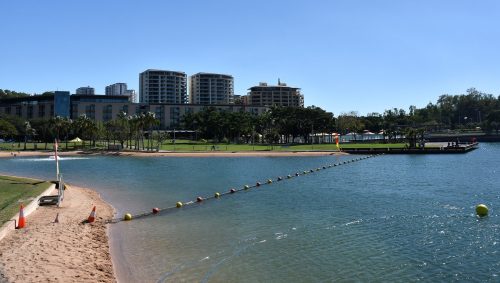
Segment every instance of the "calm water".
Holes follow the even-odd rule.
[[[328,169],[254,189],[160,215],[112,225],[111,234],[115,240],[113,250],[123,282],[315,282],[350,281],[500,281],[500,219],[497,214],[500,209],[500,144],[481,144],[480,149],[465,155],[430,155],[424,156],[386,155]],[[215,191],[223,192],[233,188],[353,158],[351,157],[212,158],[155,158],[93,157],[88,159],[76,158],[61,160],[61,167],[67,182],[94,188],[117,209],[119,217],[126,212],[137,213],[148,211],[153,207],[171,207],[177,202],[193,200],[198,196],[211,196]],[[54,163],[43,159],[0,159],[0,172],[4,173],[53,179]],[[481,220],[474,216],[474,206],[485,202],[490,208],[490,216]]]

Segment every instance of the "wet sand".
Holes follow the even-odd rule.
[[[70,185],[65,192],[65,199],[61,207],[51,206],[38,207],[38,209],[26,218],[26,228],[12,231],[0,242],[0,282],[116,282],[109,247],[107,226],[103,220],[113,218],[114,210],[110,205],[104,202],[95,191]],[[88,217],[94,204],[96,208],[96,222],[89,224],[82,224]],[[54,223],[57,213],[59,213],[59,223]]]

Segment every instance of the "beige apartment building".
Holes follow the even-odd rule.
[[[283,106],[300,107],[304,107],[304,97],[301,93],[299,88],[292,87],[288,86],[284,83],[278,81],[278,85],[273,86],[263,82],[256,86],[250,88],[247,96],[243,98],[244,103],[251,105],[256,105],[269,107],[272,106]]]

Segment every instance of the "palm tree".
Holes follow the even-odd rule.
[[[55,138],[58,140],[60,140],[60,134],[64,126],[64,118],[60,116],[55,116],[49,120],[49,124],[54,131],[55,133]]]
[[[155,113],[151,112],[148,112],[144,114],[143,119],[143,123],[144,127],[148,129],[149,134],[148,135],[148,150],[152,150],[152,127],[159,124],[159,120],[155,118]]]
[[[130,124],[129,123],[130,116],[129,116],[124,112],[122,111],[118,113],[115,125],[115,136],[122,148],[124,148],[124,144],[128,137],[129,133]]]
[[[135,144],[134,147],[135,151],[140,149],[140,142],[143,137],[142,132],[143,127],[144,123],[144,114],[137,115],[137,114],[132,116],[129,120],[130,127],[131,133],[131,137],[134,137]]]
[[[24,130],[25,134],[24,143],[24,150],[26,150],[26,145],[28,137],[31,136],[35,135],[36,133],[35,129],[31,127],[31,125],[29,121],[26,121],[24,124]]]
[[[73,121],[70,119],[65,117],[62,122],[61,129],[64,134],[65,139],[65,143],[66,151],[68,148],[68,137],[70,130],[71,130]]]

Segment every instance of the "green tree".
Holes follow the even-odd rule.
[[[14,125],[8,121],[3,119],[0,119],[0,137],[4,138],[5,139],[13,138],[14,136],[18,135],[18,132]]]
[[[487,115],[487,126],[489,130],[495,130],[497,135],[499,133],[500,123],[500,110],[495,110],[497,111],[493,111]]]

